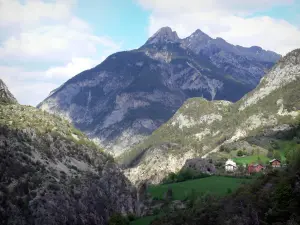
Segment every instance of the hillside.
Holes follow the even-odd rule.
[[[168,173],[178,171],[184,164],[187,159],[199,156],[206,157],[215,152],[219,153],[220,146],[224,146],[239,141],[244,141],[250,145],[253,149],[260,148],[266,149],[269,144],[261,143],[258,138],[267,136],[271,139],[283,131],[293,129],[295,121],[298,121],[300,106],[300,50],[298,49],[289,53],[278,62],[261,81],[257,88],[243,97],[241,100],[233,104],[223,101],[214,101],[210,102],[202,98],[195,98],[187,100],[183,105],[169,121],[164,124],[142,143],[120,157],[119,161],[127,168],[126,173],[129,178],[134,182],[145,180],[154,183],[160,182]]]
[[[244,186],[229,196],[219,199],[211,195],[205,195],[197,199],[190,207],[167,214],[150,224],[157,225],[172,225],[192,225],[196,224],[217,225],[229,224],[246,225],[272,224],[283,225],[294,225],[299,224],[300,220],[300,185],[300,147],[295,154],[292,154],[289,160],[289,167],[279,170],[273,170],[266,174],[260,177],[254,182]]]
[[[114,162],[111,156],[107,155],[84,135],[65,120],[32,107],[19,105],[13,101],[6,101],[0,104],[0,218],[1,224],[18,224],[29,225],[34,224],[53,225],[59,224],[63,225],[72,224],[106,224],[109,217],[116,212],[127,214],[136,212],[136,194],[135,190]]]
[[[156,32],[141,48],[130,51],[116,53],[110,56],[103,62],[94,68],[80,73],[52,92],[38,107],[48,112],[62,116],[72,122],[75,126],[115,155],[120,155],[134,144],[138,143],[143,140],[164,123],[169,120],[188,98],[195,97],[202,97],[209,100],[220,100],[237,101],[245,94],[255,88],[261,78],[274,64],[280,58],[278,54],[255,47],[247,48],[231,45],[221,38],[213,39],[199,30],[195,31],[192,35],[181,40],[171,28],[165,27]]]

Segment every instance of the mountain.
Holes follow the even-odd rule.
[[[0,102],[3,103],[17,103],[17,100],[15,98],[8,89],[4,82],[0,79]]]
[[[245,48],[232,45],[219,38],[213,39],[198,30],[189,37],[181,40],[171,28],[165,27],[156,32],[141,48],[135,50],[116,53],[110,56],[106,60],[96,67],[78,74],[50,94],[38,107],[51,113],[63,116],[75,125],[79,129],[116,155],[120,155],[131,146],[141,141],[173,116],[182,104],[190,97],[202,97],[209,100],[220,100],[237,101],[246,93],[254,89],[267,70],[281,57],[273,52],[263,50],[258,47]]]
[[[29,225],[33,224],[54,225],[58,224],[65,225],[72,224],[76,225],[83,224],[107,224],[108,218],[115,213],[127,214],[136,212],[136,191],[114,162],[111,156],[106,154],[65,120],[32,107],[7,102],[0,104],[0,214],[1,224],[18,224]],[[10,100],[14,98],[10,94]]]
[[[154,131],[152,135],[141,143],[119,157],[119,161],[127,168],[126,173],[129,178],[134,182],[138,182],[144,180],[154,183],[159,183],[168,173],[178,171],[184,164],[187,159],[202,156],[203,158],[210,157],[219,157],[223,154],[226,158],[231,156],[220,151],[227,148],[234,148],[234,144],[238,144],[245,148],[251,148],[250,150],[262,149],[267,152],[271,142],[274,137],[280,137],[281,132],[286,132],[294,128],[294,124],[300,120],[300,48],[289,53],[277,62],[277,63],[261,81],[259,85],[252,91],[244,96],[241,100],[235,103],[231,103],[227,101],[208,101],[202,98],[192,98],[186,101],[170,120]]]

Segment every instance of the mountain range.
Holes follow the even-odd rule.
[[[271,51],[266,51],[259,47],[255,46],[247,48],[230,44],[221,38],[213,39],[198,29],[189,37],[180,39],[175,31],[168,27],[164,27],[151,36],[144,45],[137,49],[113,54],[96,67],[76,75],[51,93],[44,101],[39,104],[38,108],[63,117],[72,122],[75,126],[116,156],[121,154],[142,141],[163,124],[170,119],[186,100],[192,97],[202,97],[208,100],[225,100],[234,102],[256,87],[260,80],[281,56]]]

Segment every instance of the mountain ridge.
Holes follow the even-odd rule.
[[[196,51],[192,48],[185,47],[178,42],[177,35],[169,28],[163,28],[138,49],[113,54],[96,67],[82,72],[69,80],[38,105],[39,108],[64,117],[97,142],[115,155],[120,155],[132,145],[143,140],[173,115],[187,98],[201,96],[210,100],[222,100],[237,101],[246,93],[253,89],[267,70],[272,66],[273,62],[259,61],[260,57],[255,58],[251,56],[236,55],[235,51],[226,51],[215,45],[205,45],[201,51]]]
[[[252,140],[249,146],[254,143],[255,137],[258,139],[268,133],[278,133],[292,128],[294,123],[300,120],[300,104],[299,100],[300,92],[299,86],[300,82],[300,48],[289,53],[278,62],[261,81],[257,88],[247,94],[239,101],[235,103],[230,103],[223,101],[208,101],[202,98],[192,98],[186,101],[170,120],[157,129],[146,139],[130,151],[124,153],[119,159],[127,169],[125,171],[130,180],[134,182],[146,181],[154,183],[159,183],[168,173],[178,171],[184,164],[187,159],[201,156],[205,158],[218,154],[220,147],[235,142]],[[266,146],[253,146],[260,148]]]

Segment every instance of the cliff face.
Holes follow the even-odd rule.
[[[136,212],[136,193],[135,189],[123,174],[110,156],[106,154],[80,132],[71,126],[67,121],[32,107],[23,106],[16,104],[0,104],[0,111],[0,216],[1,224],[32,224],[55,225],[60,224],[64,225],[71,224],[106,224],[109,217],[114,213],[130,214]]]
[[[119,161],[126,167],[126,175],[134,182],[138,182],[144,180],[155,183],[160,182],[168,173],[177,171],[181,169],[187,159],[198,157],[206,158],[211,154],[215,154],[219,152],[220,147],[243,140],[247,140],[251,139],[251,144],[258,143],[261,136],[273,135],[290,129],[299,121],[300,109],[300,50],[298,49],[289,53],[278,62],[261,81],[257,88],[243,97],[240,101],[233,103],[222,101],[208,101],[202,98],[193,98],[186,101],[170,120],[155,131],[151,136],[141,143],[119,157]]]
[[[164,123],[169,120],[185,101],[191,97],[202,97],[209,100],[222,100],[237,101],[246,93],[254,89],[265,72],[281,57],[273,52],[265,51],[258,47],[245,48],[232,45],[221,39],[213,39],[199,30],[186,39],[180,39],[175,32],[167,27],[161,29],[155,34],[140,49],[116,53],[110,56],[102,63],[94,68],[83,72],[74,77],[53,92],[38,107],[49,112],[63,116],[88,135],[114,154],[118,156],[135,144],[143,140]]]

